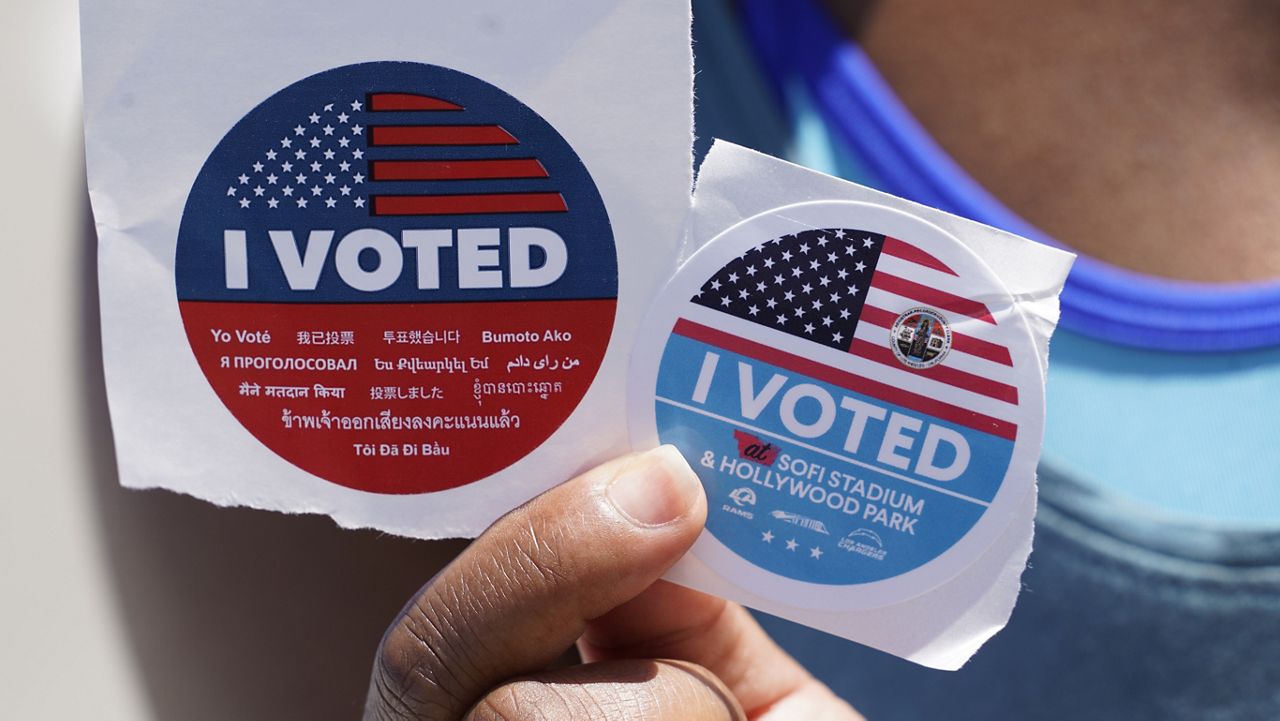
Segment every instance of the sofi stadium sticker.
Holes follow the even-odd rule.
[[[180,310],[192,350],[214,392],[250,434],[291,463],[333,483],[377,493],[420,493],[464,485],[507,467],[540,445],[568,418],[594,379],[612,332],[617,294],[617,261],[608,213],[586,168],[564,138],[528,106],[481,80],[446,68],[403,62],[375,62],[337,68],[297,81],[250,111],[216,146],[190,190],[177,239],[176,282]]]
[[[670,442],[681,450],[704,482],[709,501],[708,526],[692,553],[725,579],[773,600],[797,606],[868,606],[896,602],[936,587],[976,560],[1008,523],[1033,482],[1043,414],[1042,373],[1025,323],[1002,284],[972,252],[943,230],[901,211],[863,203],[825,202],[788,206],[744,221],[699,249],[678,272],[644,323],[634,357],[631,393],[633,441],[639,446]]]

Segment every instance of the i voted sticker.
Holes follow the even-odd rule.
[[[214,392],[247,431],[282,458],[327,481],[363,491],[400,494],[437,491],[469,484],[508,467],[542,444],[574,411],[595,378],[612,335],[618,286],[617,259],[609,216],[594,181],[573,149],[551,125],[522,102],[480,79],[446,68],[409,62],[372,62],[331,69],[293,83],[251,110],[215,147],[189,193],[177,239],[175,280],[179,307],[193,353]]]
[[[1012,298],[984,263],[946,231],[904,212],[866,203],[822,202],[787,206],[749,219],[729,229],[694,254],[667,287],[647,318],[634,353],[630,396],[633,441],[639,448],[665,442],[678,446],[703,481],[710,506],[706,529],[692,553],[726,579],[759,596],[801,608],[854,608],[884,605],[922,594],[952,578],[975,560],[1004,528],[1033,484],[1043,424],[1043,378],[1030,333]]]

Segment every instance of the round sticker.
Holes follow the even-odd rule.
[[[372,62],[328,70],[291,84],[249,112],[216,146],[190,190],[177,238],[176,283],[180,311],[195,358],[222,403],[253,436],[286,460],[319,477],[350,488],[379,493],[420,493],[466,485],[511,465],[545,441],[572,414],[596,375],[612,333],[617,298],[617,259],[608,213],[587,169],[565,139],[529,107],[484,81],[450,69],[406,62]]]
[[[948,233],[905,212],[863,203],[820,201],[781,208],[743,221],[708,243],[680,269],[646,319],[634,354],[631,394],[633,440],[638,447],[670,442],[680,449],[704,482],[709,502],[708,525],[692,552],[724,577],[755,594],[801,608],[858,608],[889,604],[918,595],[950,579],[974,561],[1006,526],[1033,482],[1043,420],[1043,374],[1026,324],[1003,285],[976,256]]]

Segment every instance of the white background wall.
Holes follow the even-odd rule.
[[[462,546],[458,543],[425,543],[339,530],[328,519],[222,509],[165,492],[124,492],[116,483],[98,344],[94,240],[83,177],[77,10],[74,0],[5,3],[0,19],[0,372],[0,689],[0,715],[7,719],[180,719],[184,721],[273,719],[358,718],[373,652],[382,631],[408,596]]]

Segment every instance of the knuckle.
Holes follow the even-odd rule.
[[[462,696],[459,674],[467,661],[450,652],[448,629],[441,619],[447,617],[426,598],[419,598],[409,605],[383,638],[376,653],[369,694],[369,707],[377,709],[380,715],[374,718],[401,719],[435,718],[456,715],[468,702]]]
[[[595,684],[590,686],[549,683],[533,680],[516,680],[503,685],[493,690],[477,703],[466,717],[466,721],[623,721],[627,719],[639,719],[644,717],[639,711],[642,705],[631,702],[629,695],[620,693],[618,689],[609,684]]]

